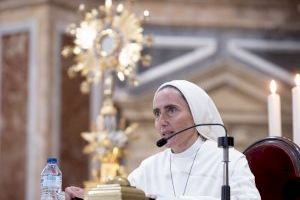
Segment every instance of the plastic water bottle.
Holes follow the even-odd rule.
[[[47,164],[43,170],[41,174],[41,180],[40,184],[41,190],[41,200],[56,200],[61,199],[61,194],[62,194],[61,190],[62,184],[62,174],[57,164],[57,159],[55,158],[48,158],[47,160]]]

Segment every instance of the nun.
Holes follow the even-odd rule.
[[[165,146],[167,147],[165,150],[146,159],[129,175],[128,179],[132,186],[134,186],[144,191],[148,197],[159,200],[182,200],[221,199],[221,188],[223,184],[223,158],[222,149],[218,148],[217,142],[217,138],[225,135],[224,129],[220,126],[201,126],[184,131],[169,139]],[[221,117],[214,103],[205,91],[193,83],[183,80],[175,80],[163,84],[158,88],[154,96],[153,103],[153,111],[155,122],[155,128],[162,138],[166,138],[179,131],[196,124],[207,123],[218,123],[223,124]],[[231,199],[248,200],[253,199],[261,199],[255,184],[255,179],[249,168],[248,163],[244,155],[233,148],[229,149],[229,182],[231,189]]]
[[[189,129],[175,136],[168,140],[163,151],[147,158],[133,171],[129,174],[128,179],[131,185],[144,191],[147,197],[158,200],[221,200],[221,188],[223,184],[223,158],[222,149],[218,148],[217,142],[217,138],[225,135],[224,129],[220,126],[197,126],[199,127]],[[210,123],[218,123],[223,124],[221,117],[214,103],[205,91],[193,83],[185,80],[175,80],[162,84],[155,93],[153,101],[153,111],[155,122],[155,128],[162,138],[168,138],[177,132],[197,124]],[[249,168],[248,163],[244,155],[233,148],[229,149],[229,182],[231,189],[231,200],[257,200],[261,199],[255,184],[255,179]],[[74,186],[66,188],[66,200],[75,197],[79,197],[83,198],[83,189]]]

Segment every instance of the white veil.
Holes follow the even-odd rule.
[[[178,89],[182,94],[185,98],[189,106],[195,124],[208,123],[218,123],[223,124],[221,117],[214,103],[205,91],[195,84],[185,80],[172,80],[174,81],[167,82],[163,84],[159,87],[155,93],[155,97],[159,90],[164,87],[168,86],[172,86]],[[225,131],[222,127],[218,126],[200,126],[196,128],[199,134],[208,139],[216,141],[218,137],[225,135]]]

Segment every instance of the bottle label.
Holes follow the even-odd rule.
[[[61,182],[60,177],[51,175],[47,175],[49,176],[45,176],[43,179],[42,183],[43,187],[59,187],[59,188],[61,187],[60,182]]]

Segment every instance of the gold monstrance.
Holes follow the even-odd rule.
[[[136,65],[140,60],[144,66],[148,66],[152,58],[148,55],[142,55],[142,51],[145,47],[149,47],[152,43],[152,38],[147,36],[143,36],[143,28],[141,27],[142,23],[146,20],[149,15],[149,11],[145,10],[143,18],[138,18],[135,14],[126,9],[123,4],[118,4],[114,10],[111,0],[105,0],[105,6],[100,6],[99,9],[92,9],[91,11],[85,12],[85,6],[80,4],[79,9],[82,14],[84,19],[78,25],[72,24],[67,28],[67,32],[75,38],[74,42],[74,46],[65,46],[62,53],[65,56],[75,55],[76,64],[70,67],[68,71],[69,76],[72,77],[79,73],[85,77],[85,81],[81,83],[81,91],[85,93],[89,91],[91,83],[98,83],[103,77],[107,71],[111,71],[115,72],[121,81],[128,80],[130,84],[137,85],[136,72]]]
[[[123,4],[113,5],[111,0],[106,0],[104,5],[102,5],[97,9],[86,11],[84,4],[79,6],[79,10],[84,19],[78,24],[71,24],[67,29],[67,33],[74,37],[74,46],[66,46],[62,51],[62,55],[66,57],[73,55],[76,63],[68,69],[69,76],[74,77],[77,73],[85,78],[80,88],[83,93],[89,92],[92,83],[97,83],[102,82],[102,90],[103,104],[101,108],[95,124],[90,132],[85,132],[80,135],[89,143],[84,149],[84,153],[90,154],[93,162],[99,162],[99,167],[91,171],[92,180],[85,183],[88,192],[88,199],[93,199],[92,196],[98,192],[102,193],[103,187],[106,194],[110,187],[99,186],[99,184],[110,181],[119,176],[127,176],[124,168],[119,162],[124,155],[124,151],[128,142],[132,138],[131,134],[137,125],[132,124],[126,128],[123,120],[117,118],[117,110],[114,105],[113,101],[114,83],[113,74],[116,74],[120,81],[127,81],[134,86],[138,84],[136,77],[136,66],[139,61],[145,66],[150,65],[151,57],[148,55],[142,55],[142,51],[145,47],[149,47],[152,43],[151,37],[144,36],[143,33],[142,23],[148,18],[149,12],[145,9],[143,18],[138,18],[135,14],[126,9]],[[128,184],[124,179],[117,183]],[[114,186],[113,191],[119,186]]]

